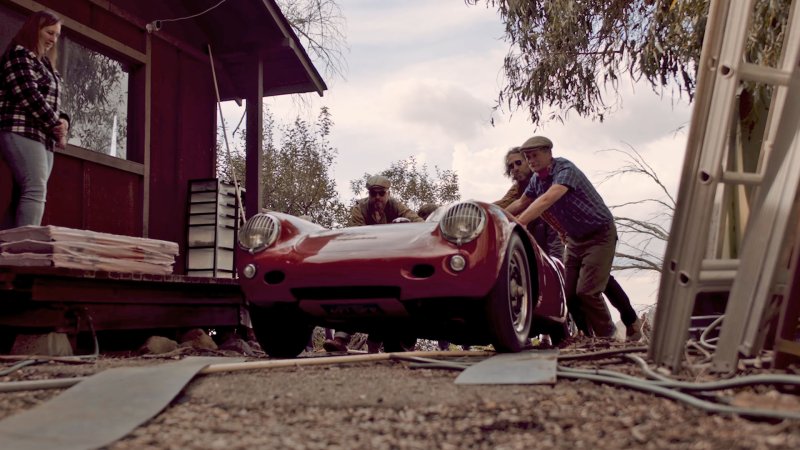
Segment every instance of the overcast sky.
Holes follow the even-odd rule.
[[[495,10],[480,6],[466,6],[462,0],[348,0],[340,2],[347,24],[348,54],[346,79],[326,79],[329,89],[321,99],[315,94],[307,95],[307,107],[287,98],[274,98],[266,101],[275,116],[289,123],[298,115],[314,120],[321,106],[329,106],[335,123],[330,140],[339,153],[334,173],[343,202],[353,197],[348,183],[365,172],[377,172],[388,168],[390,163],[413,156],[432,167],[457,171],[462,199],[498,200],[511,183],[503,177],[501,159],[506,150],[535,134],[544,134],[554,141],[554,155],[570,159],[595,183],[603,179],[603,175],[624,162],[615,153],[602,150],[632,146],[642,154],[674,196],[682,164],[690,110],[687,100],[654,94],[649,86],[621,83],[621,109],[601,124],[571,115],[565,123],[544,123],[536,131],[524,110],[511,115],[494,114],[494,127],[489,122],[502,78],[502,62],[509,45],[502,40],[503,26]],[[632,176],[603,183],[597,187],[608,205],[659,195],[654,184]],[[658,286],[655,277],[625,272],[615,274],[636,306],[654,303]],[[229,103],[225,108],[228,123],[237,122],[242,110]],[[649,211],[629,208],[624,214],[647,218]]]

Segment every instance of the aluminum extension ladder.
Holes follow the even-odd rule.
[[[664,261],[650,356],[657,364],[678,371],[683,360],[695,298],[703,292],[728,292],[728,300],[717,346],[713,356],[713,369],[727,373],[735,369],[740,355],[751,356],[762,350],[771,322],[786,309],[783,292],[788,291],[787,284],[795,284],[796,273],[789,274],[790,251],[795,244],[798,218],[798,189],[800,185],[800,85],[800,9],[795,0],[791,6],[779,67],[757,66],[745,60],[745,47],[755,0],[712,0],[698,73],[698,84],[678,198]],[[737,126],[737,94],[742,82],[753,82],[772,87],[772,97],[761,147],[761,162],[757,171],[729,170],[733,144],[731,131]],[[738,259],[723,259],[714,245],[714,205],[728,188],[745,185],[752,188],[750,213],[742,240]],[[796,320],[786,326],[796,330]]]

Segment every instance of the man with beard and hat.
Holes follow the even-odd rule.
[[[351,210],[350,218],[348,223],[348,227],[404,222],[423,222],[423,219],[401,202],[391,197],[390,192],[391,183],[387,177],[380,175],[373,175],[368,178],[366,185],[368,197],[358,200]],[[333,339],[325,340],[322,347],[328,351],[346,352],[348,344],[352,337],[351,333],[343,331],[336,331]],[[377,352],[382,342],[374,340],[367,340],[368,352],[373,353]]]

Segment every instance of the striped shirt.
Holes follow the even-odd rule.
[[[52,151],[54,143],[53,129],[58,123],[60,117],[67,117],[59,111],[59,94],[61,79],[47,57],[37,58],[36,54],[20,45],[18,45],[4,54],[0,60],[0,131],[8,131],[43,143],[47,150]]]
[[[528,197],[534,199],[543,194],[554,184],[563,185],[569,190],[543,214],[543,218],[550,223],[559,231],[563,230],[569,238],[580,240],[585,239],[613,223],[613,216],[594,187],[585,175],[571,162],[563,158],[553,158],[553,162],[548,176],[542,177],[535,173],[524,193]]]

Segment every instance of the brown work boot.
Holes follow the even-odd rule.
[[[340,337],[334,337],[334,339],[325,340],[323,344],[324,349],[329,352],[347,352],[348,350],[346,341]]]
[[[630,325],[626,326],[626,340],[630,342],[637,342],[641,340],[643,336],[642,331],[643,323],[638,317],[635,322]]]

